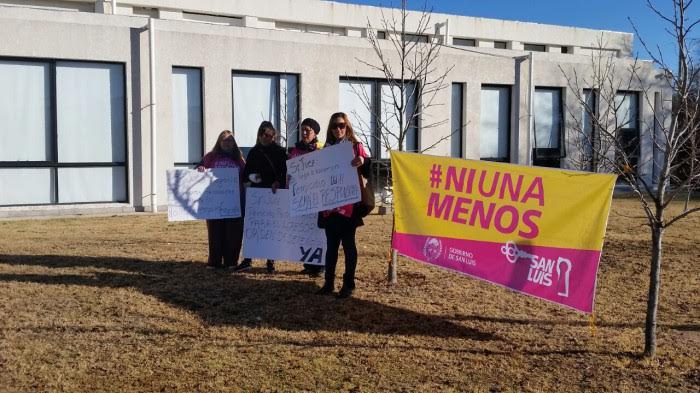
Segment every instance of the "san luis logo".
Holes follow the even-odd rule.
[[[516,243],[512,241],[507,241],[501,248],[501,252],[512,265],[521,259],[530,260],[530,265],[527,280],[536,284],[550,287],[553,283],[553,275],[556,270],[556,275],[557,295],[564,297],[569,297],[569,279],[572,266],[572,262],[568,258],[559,257],[556,259],[552,259],[545,257],[531,254],[525,251],[519,249]]]

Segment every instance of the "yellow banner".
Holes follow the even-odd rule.
[[[515,241],[520,244],[583,250],[601,250],[616,176],[607,174],[600,174],[481,161],[457,159],[395,151],[391,153],[394,201],[396,212],[396,233],[434,236],[500,243]]]

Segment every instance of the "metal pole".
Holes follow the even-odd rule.
[[[115,15],[117,14],[117,0],[111,0],[112,14]]]
[[[156,179],[157,169],[157,131],[156,90],[156,61],[155,40],[154,19],[149,17],[149,56],[150,70],[149,74],[150,92],[150,98],[151,102],[150,109],[151,147],[151,208],[154,213],[158,211],[157,202],[157,183]]]

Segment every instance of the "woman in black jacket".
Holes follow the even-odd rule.
[[[287,157],[285,149],[276,142],[277,133],[272,123],[268,121],[263,121],[258,128],[256,145],[250,150],[247,156],[245,168],[243,174],[244,181],[251,183],[249,187],[260,188],[271,188],[273,193],[279,188],[284,186],[286,182],[286,161]],[[235,270],[236,272],[251,269],[251,258],[246,258],[239,264]],[[275,269],[273,260],[267,260],[267,269],[268,273],[274,273]]]

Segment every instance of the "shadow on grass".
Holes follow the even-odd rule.
[[[493,317],[476,315],[459,315],[451,318],[452,320],[488,322],[509,324],[516,325],[538,325],[545,326],[562,325],[588,327],[590,323],[585,321],[561,320],[543,320]],[[635,323],[629,322],[610,322],[598,321],[594,324],[598,327],[623,328],[644,328],[644,322],[639,322]],[[661,324],[660,322],[659,327],[681,331],[687,331],[696,332],[700,331],[700,325],[690,324]]]
[[[263,326],[292,331],[311,331],[315,330],[344,331],[379,334],[422,335],[434,337],[457,337],[476,340],[498,340],[493,335],[465,327],[446,319],[357,298],[338,300],[332,297],[313,295],[319,286],[308,279],[295,280],[288,275],[275,276],[240,274],[233,275],[222,271],[206,270],[203,263],[191,262],[150,261],[124,258],[44,255],[0,255],[0,264],[19,266],[38,266],[61,269],[54,274],[12,273],[0,274],[0,282],[26,282],[50,285],[75,285],[102,288],[132,288],[172,305],[197,314],[204,323],[211,325]]]

